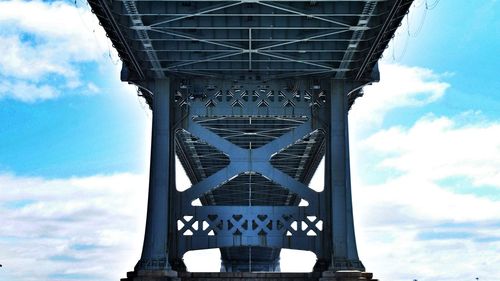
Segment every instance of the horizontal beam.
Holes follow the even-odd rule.
[[[165,0],[117,0],[115,1],[121,2],[125,1],[144,2],[165,2]],[[273,2],[310,2],[312,1],[298,0],[273,0]],[[241,0],[210,0],[210,2],[241,2]],[[366,2],[366,0],[335,0],[335,2]],[[243,2],[250,3],[256,3],[260,1],[258,0],[243,0]],[[191,0],[188,2],[207,2],[207,0]],[[167,0],[170,2],[187,2],[184,0]],[[313,2],[332,2],[332,0],[317,0]],[[373,0],[373,2],[386,2],[390,0],[388,0]]]
[[[280,10],[301,16],[312,18],[330,23],[337,25],[346,27],[350,27],[351,26],[347,24],[339,21],[329,19],[324,17],[316,16],[304,12],[289,6],[279,5],[270,1],[258,1],[259,4],[275,9]]]
[[[260,17],[304,17],[303,15],[293,14],[277,14],[279,13],[274,14],[244,13],[226,13],[222,14],[218,13],[203,14],[185,13],[140,13],[140,16],[153,17],[178,17],[187,16],[192,17],[190,16],[203,17],[229,17],[240,16],[245,15],[243,16]],[[308,15],[316,17],[358,17],[364,15],[361,13],[350,13],[352,14],[344,13],[313,13]],[[119,16],[131,16],[134,14],[123,13]],[[372,14],[375,16],[379,16],[384,14]]]
[[[266,53],[275,53],[273,52],[280,53],[310,53],[308,52],[315,53],[337,53],[335,52],[342,53],[346,51],[344,49],[340,50],[340,49],[335,50],[331,49],[301,49],[295,50],[277,49],[279,50],[273,49],[275,50],[266,50]],[[227,50],[207,49],[155,49],[156,52],[170,52],[174,53],[181,52],[179,53],[188,52],[186,53],[195,52],[227,52]],[[358,52],[363,52],[367,50],[368,49],[363,49],[359,50],[355,50]],[[142,50],[140,49],[136,51],[145,51],[147,50]]]
[[[302,42],[349,42],[350,38],[343,39],[341,38],[317,39],[304,40],[301,38],[275,38],[271,39],[267,38],[253,38],[251,42],[289,42],[293,40],[298,40]],[[216,42],[246,42],[249,38],[213,38],[209,37],[207,38],[203,38],[204,40],[208,40]],[[150,41],[157,42],[186,42],[197,41],[199,40],[176,38],[163,38],[159,39],[150,39]],[[370,38],[359,41],[361,42],[366,41],[370,41]],[[136,39],[130,39],[133,40],[138,40]]]
[[[156,61],[163,62],[194,62],[199,63],[211,61],[214,62],[247,62],[250,60],[248,59],[243,60],[241,59],[236,59],[232,60],[228,59],[223,59],[211,58],[210,60],[206,59],[159,59]],[[299,61],[281,60],[260,60],[252,59],[252,62],[263,63],[290,63],[297,62]],[[309,60],[299,60],[302,62],[342,62],[343,60],[321,59],[313,59]],[[347,62],[355,62],[360,61],[362,60],[347,60]],[[233,54],[229,54],[232,55],[236,55],[241,54],[243,53],[237,53]],[[148,61],[150,60],[146,60],[144,61]]]
[[[246,68],[239,69],[233,68],[188,68],[186,69],[181,69],[179,70],[186,71],[213,71],[217,72],[218,71],[226,71],[230,72],[239,71],[248,71],[248,69]],[[290,70],[289,69],[285,69],[279,68],[281,69],[254,69],[255,72],[276,72],[280,71],[285,72],[290,72]],[[291,69],[294,71],[307,72],[307,71],[311,72],[315,72],[321,69],[321,68],[317,67],[319,68],[301,69],[296,69],[298,68]],[[321,71],[324,72],[345,71],[349,71],[352,69],[339,69],[331,68],[333,69],[323,70]],[[149,70],[154,70],[154,71],[158,70],[167,71],[177,71],[174,69],[165,68],[157,69],[153,69],[153,68]]]
[[[130,26],[131,29],[143,28],[147,30],[161,30],[165,29],[170,30],[247,30],[250,28],[256,30],[339,30],[346,31],[351,30],[351,28],[343,27],[318,26],[251,26],[253,27],[247,26],[158,26],[150,27],[146,26],[142,27]],[[369,29],[368,27],[365,29]]]

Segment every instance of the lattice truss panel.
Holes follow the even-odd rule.
[[[308,238],[320,235],[323,229],[323,220],[315,216],[306,216],[302,207],[288,207],[274,208],[270,206],[241,206],[237,207],[231,206],[208,206],[199,208],[198,216],[183,216],[177,220],[177,231],[183,236],[195,236],[196,239],[184,239],[192,243],[192,249],[233,247],[238,246],[255,246],[279,248],[286,245],[290,248],[309,250],[311,245],[303,244],[304,240],[310,243]]]
[[[203,87],[196,87],[184,84],[175,92],[180,126],[176,134],[177,153],[194,186],[178,194],[180,204],[177,220],[178,251],[181,255],[187,250],[220,247],[224,256],[238,257],[244,260],[249,260],[245,254],[253,248],[256,263],[258,255],[265,257],[268,265],[270,260],[278,260],[280,247],[319,251],[324,214],[318,212],[319,194],[307,186],[325,151],[325,130],[314,115],[323,111],[325,93],[319,85],[286,82],[269,85],[252,84],[227,86],[216,82]],[[195,199],[200,199],[201,206],[192,206]],[[307,203],[298,207],[303,200]]]

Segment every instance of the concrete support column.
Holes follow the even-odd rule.
[[[171,103],[172,97],[170,93],[170,82],[168,78],[154,80],[149,87],[153,94],[153,103],[152,110],[153,114],[152,133],[150,173],[146,228],[142,253],[141,258],[135,267],[136,271],[170,271],[170,265],[168,261],[168,251],[167,247],[169,224],[169,197],[172,180],[174,176],[174,167],[172,166],[174,162],[173,135],[171,124]]]
[[[348,81],[332,79],[329,99],[329,117],[330,125],[327,146],[327,153],[326,158],[328,170],[326,171],[325,184],[329,186],[330,195],[331,241],[331,261],[329,266],[329,270],[334,271],[345,269],[350,269],[365,270],[358,257],[355,239],[352,208],[349,151],[348,126],[348,100],[347,95],[354,89],[354,85]]]

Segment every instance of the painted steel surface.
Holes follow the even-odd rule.
[[[362,87],[379,79],[377,62],[413,0],[262,1],[258,0],[230,1],[88,0],[90,5],[106,31],[123,62],[122,80],[137,85],[153,112],[152,153],[148,214],[143,252],[136,270],[185,270],[182,257],[186,251],[213,248],[221,248],[223,271],[279,271],[279,255],[282,248],[313,251],[319,258],[314,270],[365,269],[357,255],[353,222],[349,163],[348,111],[357,97],[362,96]],[[193,186],[181,192],[175,189],[175,153],[180,160]],[[325,179],[323,191],[317,192],[308,187],[322,157],[325,162]]]

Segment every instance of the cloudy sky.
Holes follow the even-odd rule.
[[[117,280],[133,267],[140,254],[145,216],[151,114],[136,94],[135,88],[119,82],[120,62],[84,1],[26,2],[1,0],[0,5],[0,265],[0,280],[19,281],[46,281],[75,280],[98,281]],[[366,88],[364,97],[357,100],[350,114],[353,195],[358,248],[365,267],[383,281],[414,280],[499,280],[500,250],[500,99],[499,94],[500,2],[496,0],[472,1],[467,0],[441,1],[435,6],[433,0],[416,0],[411,12],[384,55],[381,65],[382,82]],[[282,258],[283,271],[310,270],[314,261],[314,254],[284,251]],[[191,270],[219,270],[217,250],[195,254],[187,253],[186,262]],[[206,257],[203,264],[197,263],[200,257]]]

